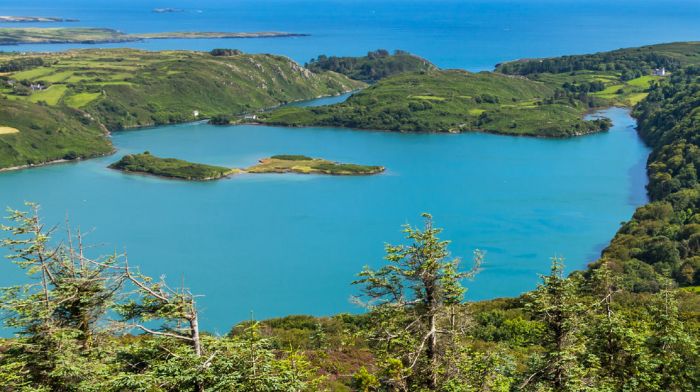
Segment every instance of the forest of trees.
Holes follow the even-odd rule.
[[[649,96],[635,108],[634,114],[638,119],[640,136],[653,148],[648,164],[649,183],[647,187],[651,203],[638,209],[631,220],[624,224],[603,254],[604,258],[612,260],[618,270],[625,273],[628,286],[637,291],[656,291],[660,288],[659,276],[669,276],[682,286],[700,286],[700,184],[698,180],[700,165],[700,120],[697,109],[700,105],[700,67],[690,67],[674,74],[667,83],[652,86]]]
[[[521,75],[525,76],[540,73],[567,73],[585,70],[596,71],[614,71],[621,74],[621,81],[630,80],[641,76],[650,74],[652,70],[662,67],[672,71],[680,68],[681,64],[677,59],[655,52],[641,52],[631,49],[622,50],[592,54],[565,56],[553,58],[526,60],[503,63],[497,66],[498,71],[507,74]]]
[[[16,331],[16,337],[0,341],[0,391],[363,391],[692,391],[700,385],[698,295],[677,290],[669,279],[664,280],[656,293],[632,293],[608,263],[602,263],[588,275],[578,273],[565,277],[562,259],[553,259],[551,274],[542,277],[537,289],[516,299],[465,303],[464,280],[476,277],[485,255],[477,250],[468,269],[460,267],[460,259],[450,254],[447,241],[442,241],[430,215],[424,214],[425,225],[418,227],[405,226],[406,243],[386,246],[386,265],[376,270],[365,268],[354,283],[360,289],[357,301],[368,308],[365,314],[315,319],[301,317],[239,324],[227,336],[214,336],[200,330],[196,296],[184,287],[171,288],[166,282],[145,276],[123,254],[89,258],[80,232],[67,231],[62,235],[40,221],[38,206],[29,204],[29,211],[12,211],[2,245],[10,251],[9,259],[31,278],[28,283],[2,289],[0,300],[4,326]]]

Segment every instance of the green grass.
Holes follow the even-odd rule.
[[[384,171],[384,167],[343,163],[339,163],[317,158],[313,158],[301,155],[278,155],[260,160],[258,164],[244,170],[249,173],[288,173],[311,174],[346,175],[368,175],[380,173]]]
[[[78,93],[65,98],[64,100],[67,105],[74,108],[81,108],[85,106],[91,102],[97,99],[101,96],[101,93]]]
[[[271,124],[294,126],[315,125],[414,132],[450,132],[483,131],[507,134],[559,137],[584,134],[605,129],[606,124],[582,120],[589,107],[578,101],[571,102],[566,99],[554,99],[555,88],[549,84],[530,80],[520,77],[512,77],[490,72],[473,73],[452,70],[402,74],[381,80],[376,84],[356,94],[343,103],[330,106],[311,108],[286,107],[261,115],[259,121]]]
[[[147,152],[140,154],[127,155],[108,167],[130,173],[134,173],[147,174],[162,177],[194,181],[205,181],[218,179],[235,173],[237,171],[228,168],[217,166],[195,163],[173,158],[162,158],[154,156]]]
[[[61,99],[67,90],[67,86],[63,85],[52,85],[45,89],[45,90],[33,92],[28,98],[30,102],[37,103],[42,101],[50,105],[56,105]]]
[[[419,96],[408,96],[408,98],[415,99],[433,101],[444,101],[448,98],[443,97],[431,96],[421,95],[417,95]]]
[[[18,135],[3,135],[3,143],[13,142],[0,159],[0,168],[60,159],[65,155],[89,156],[100,155],[111,149],[109,141],[94,141],[103,137],[100,125],[111,131],[135,127],[184,122],[220,115],[237,115],[276,106],[293,101],[302,100],[354,90],[366,85],[331,71],[319,74],[308,72],[286,57],[270,55],[241,55],[222,57],[216,57],[204,52],[178,51],[149,52],[130,49],[98,49],[24,55],[19,53],[8,53],[0,56],[0,65],[39,57],[51,67],[39,65],[16,72],[4,72],[2,77],[14,82],[13,86],[3,82],[0,91],[3,102],[14,102],[27,108],[27,117],[21,127],[1,121],[5,112],[14,111],[16,107],[0,106],[0,124],[22,129]],[[63,116],[70,116],[72,120],[60,125],[55,124],[44,130],[43,126],[36,125],[49,135],[41,142],[36,139],[42,132],[24,132],[30,121],[42,123],[55,112],[47,108],[32,108],[37,103],[45,103]],[[69,137],[69,143],[57,142],[58,129],[70,134],[73,129],[66,129],[75,122],[88,124],[98,131],[85,138],[82,147],[80,138]],[[26,85],[39,82],[50,85],[43,91],[31,91]],[[76,134],[85,134],[82,126],[76,126]],[[197,111],[201,114],[196,118],[193,111]]]

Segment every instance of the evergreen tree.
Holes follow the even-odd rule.
[[[542,281],[534,291],[527,294],[528,302],[526,306],[536,319],[540,320],[545,326],[542,344],[544,350],[543,354],[535,358],[530,366],[529,373],[520,388],[527,390],[549,390],[559,392],[571,391],[579,392],[589,389],[591,382],[590,378],[592,370],[587,362],[596,362],[587,357],[586,344],[581,329],[583,322],[582,318],[585,308],[575,279],[565,277],[563,259],[554,257],[550,274],[542,277]]]
[[[447,248],[450,241],[442,241],[438,237],[442,230],[433,227],[432,218],[429,214],[423,214],[425,224],[422,230],[406,225],[404,229],[406,239],[413,242],[409,245],[386,245],[388,265],[376,270],[366,267],[359,275],[360,279],[353,283],[362,285],[362,292],[369,300],[368,304],[377,319],[377,329],[373,337],[380,342],[395,384],[401,384],[401,379],[406,379],[407,385],[424,385],[431,389],[437,388],[445,348],[440,345],[440,335],[448,332],[441,323],[450,307],[461,302],[465,291],[460,281],[475,275],[483,258],[480,251],[475,252],[474,267],[468,272],[459,272],[459,259],[451,258]]]

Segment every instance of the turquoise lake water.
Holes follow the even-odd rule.
[[[96,251],[128,251],[131,261],[152,275],[166,274],[170,282],[184,282],[202,297],[204,328],[221,333],[253,312],[259,318],[306,312],[319,315],[361,310],[349,303],[354,275],[366,264],[381,265],[384,243],[401,241],[400,224],[420,224],[419,213],[431,212],[451,243],[453,253],[467,258],[476,247],[488,251],[483,271],[469,286],[468,300],[517,295],[536,286],[538,274],[548,271],[550,256],[565,256],[569,269],[581,268],[596,258],[620,225],[645,199],[645,165],[648,151],[634,132],[634,122],[623,109],[611,109],[604,113],[615,121],[611,132],[560,141],[479,134],[438,135],[401,134],[321,128],[289,129],[253,126],[215,127],[200,123],[114,133],[117,155],[95,160],[0,174],[0,206],[19,207],[26,199],[42,203],[46,223],[61,223],[67,216],[89,234],[87,241],[101,245]],[[54,16],[81,19],[80,23],[14,24],[6,26],[77,27],[108,27],[131,33],[169,31],[285,31],[312,34],[297,38],[226,40],[156,40],[125,44],[104,44],[97,47],[133,47],[150,50],[169,49],[208,50],[217,47],[238,48],[250,53],[278,53],[302,62],[318,55],[359,55],[378,48],[409,50],[447,68],[490,69],[498,62],[518,58],[583,53],[662,42],[700,39],[700,2],[695,0],[637,1],[519,0],[354,0],[242,0],[238,1],[136,0],[26,0],[0,6],[2,15]],[[124,154],[148,150],[155,154],[229,166],[247,166],[266,156],[283,153],[303,154],[343,161],[387,166],[386,174],[368,177],[337,177],[290,175],[246,175],[210,183],[189,183],[122,174],[105,168]],[[94,45],[0,45],[0,50],[54,51]],[[21,282],[21,274],[5,263],[0,263],[0,286]],[[157,7],[183,8],[182,13],[156,14],[150,11]],[[305,104],[329,104],[345,98],[336,97]]]
[[[253,311],[258,318],[300,313],[321,315],[360,310],[348,301],[353,291],[350,282],[365,264],[377,266],[382,262],[384,243],[401,241],[400,224],[420,224],[419,213],[432,212],[438,225],[445,227],[444,238],[452,240],[452,253],[468,258],[476,247],[488,252],[483,270],[470,286],[469,300],[516,295],[535,286],[538,273],[547,272],[551,255],[566,256],[569,268],[584,268],[610,239],[621,221],[628,219],[636,206],[644,202],[644,164],[648,151],[635,134],[633,121],[622,108],[605,112],[615,123],[611,132],[564,140],[522,138],[482,134],[403,134],[322,128],[291,129],[257,126],[218,127],[200,123],[114,133],[117,155],[99,159],[0,174],[0,206],[20,206],[25,199],[42,204],[46,222],[61,223],[66,215],[88,235],[87,242],[102,245],[94,251],[128,251],[130,263],[153,275],[165,274],[172,282],[184,282],[202,295],[204,328],[222,333]],[[125,174],[105,168],[122,154],[146,151],[162,156],[235,167],[251,166],[260,158],[283,153],[303,154],[340,161],[384,165],[387,173],[363,178],[287,174],[243,175],[215,182],[192,183]],[[4,263],[0,269],[0,284],[6,285],[22,278]]]

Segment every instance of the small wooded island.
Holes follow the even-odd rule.
[[[108,167],[118,170],[131,173],[137,173],[169,178],[193,181],[205,181],[218,179],[237,173],[237,169],[231,169],[223,167],[190,162],[183,160],[172,158],[162,158],[152,155],[147,151],[141,154],[132,154],[122,157],[119,161],[112,164]]]
[[[207,181],[219,179],[240,173],[287,173],[310,174],[343,175],[369,175],[381,173],[386,169],[381,166],[374,166],[340,163],[318,158],[313,158],[301,155],[277,155],[267,158],[261,159],[259,163],[246,169],[226,168],[226,167],[195,163],[173,158],[161,158],[153,155],[147,151],[143,153],[126,155],[108,167],[130,173],[136,173],[168,178],[192,181]]]

